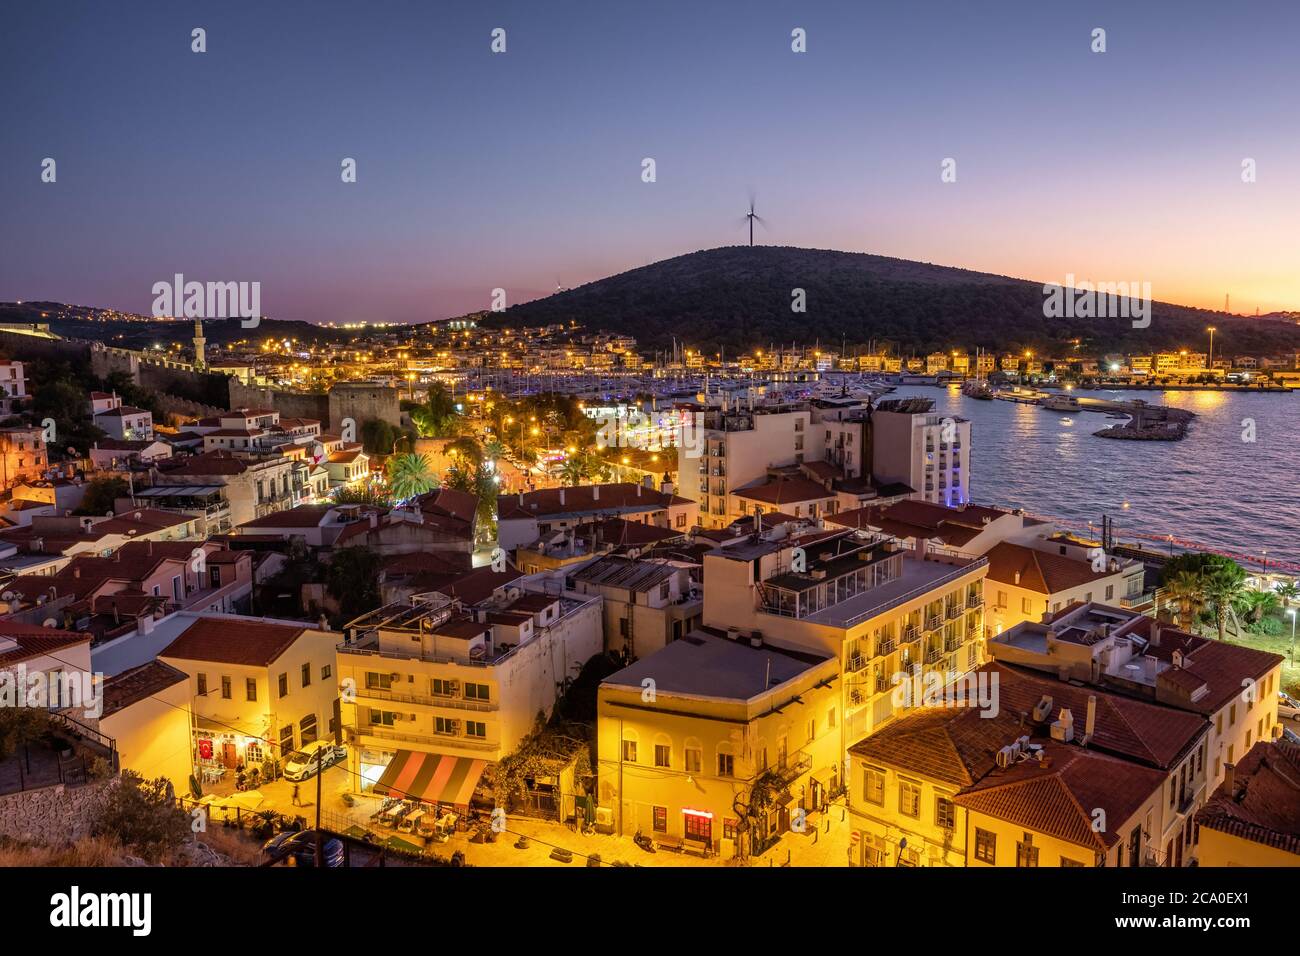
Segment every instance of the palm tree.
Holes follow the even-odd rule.
[[[1284,608],[1289,608],[1292,601],[1300,597],[1300,584],[1293,580],[1290,580],[1278,586],[1275,590],[1275,592],[1282,602]]]
[[[1213,567],[1206,579],[1205,596],[1213,606],[1219,640],[1224,641],[1228,616],[1234,603],[1241,598],[1245,587],[1246,571],[1234,561],[1226,561]]]
[[[1191,631],[1196,617],[1205,600],[1206,581],[1200,573],[1189,571],[1180,571],[1165,584],[1165,595],[1179,606],[1178,616],[1181,630]]]
[[[507,453],[507,447],[495,436],[487,440],[483,447],[482,452],[484,459],[495,463],[498,460],[504,457]]]
[[[1276,592],[1267,590],[1247,590],[1241,593],[1234,607],[1234,611],[1240,616],[1244,618],[1248,624],[1258,624],[1266,614],[1279,606],[1279,599]]]
[[[438,487],[438,481],[433,471],[432,461],[427,454],[403,453],[389,459],[387,470],[388,482],[395,498],[400,501],[415,497]]]
[[[581,455],[572,455],[566,459],[561,469],[560,476],[564,484],[571,486],[580,485],[586,474],[586,463]]]

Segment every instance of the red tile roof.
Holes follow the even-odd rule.
[[[1300,855],[1300,746],[1284,741],[1256,743],[1234,768],[1232,786],[1225,780],[1196,815],[1196,822],[1201,826],[1291,853]]]
[[[991,580],[1044,594],[1055,594],[1112,576],[1115,572],[1107,571],[1095,572],[1089,562],[1002,541],[986,553],[989,563],[987,577]]]
[[[164,690],[188,679],[184,672],[161,661],[154,660],[105,679],[102,690],[103,700],[102,718],[107,718],[133,704],[153,696]]]
[[[787,478],[783,477],[769,480],[760,485],[732,490],[732,494],[737,497],[774,505],[785,505],[822,500],[835,497],[835,492],[815,481],[803,477]]]
[[[0,667],[6,667],[47,655],[58,656],[58,652],[82,643],[89,643],[92,636],[88,633],[72,632],[0,620],[0,638],[8,638],[16,642],[18,647],[0,651]]]
[[[268,666],[289,648],[307,629],[306,625],[277,624],[233,617],[199,617],[160,653],[159,657],[206,662],[253,666]]]
[[[657,511],[673,506],[693,504],[687,499],[658,491],[635,483],[616,483],[539,490],[518,495],[504,495],[498,498],[497,507],[499,520],[521,519],[569,514]],[[560,503],[561,494],[565,503]]]
[[[851,753],[862,759],[919,774],[960,788],[972,785],[995,767],[995,752],[1017,739],[1023,732],[1018,716],[1004,711],[991,718],[982,717],[978,709],[971,707],[934,707],[911,712],[849,748]]]

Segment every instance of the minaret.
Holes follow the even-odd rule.
[[[194,362],[195,366],[200,368],[205,366],[205,339],[201,319],[195,319],[195,333],[193,338],[194,352]]]

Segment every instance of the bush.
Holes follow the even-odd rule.
[[[124,771],[117,781],[108,787],[107,797],[92,826],[92,834],[115,839],[153,863],[185,840],[191,832],[189,815],[177,807],[170,782],[162,777],[149,781],[132,771]]]

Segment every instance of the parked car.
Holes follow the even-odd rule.
[[[1300,744],[1300,736],[1290,729],[1285,727],[1283,729],[1282,739],[1291,744]]]
[[[283,832],[267,841],[262,848],[264,853],[277,863],[293,856],[296,865],[311,867],[315,865],[316,838],[315,831],[305,830],[292,832]],[[345,853],[342,841],[333,837],[325,839],[322,849],[323,860],[326,867],[343,867],[345,858]]]
[[[285,779],[296,782],[304,780],[329,767],[346,759],[347,753],[345,747],[336,745],[331,742],[318,740],[306,745],[300,750],[289,754],[285,761],[284,773]]]
[[[1290,719],[1300,718],[1300,703],[1285,693],[1279,691],[1278,698],[1278,712],[1279,716]]]

